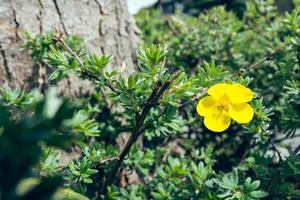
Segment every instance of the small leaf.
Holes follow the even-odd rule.
[[[269,195],[268,194],[268,193],[264,191],[259,190],[257,191],[253,191],[249,193],[249,195],[250,197],[258,199],[263,198]]]

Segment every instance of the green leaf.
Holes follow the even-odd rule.
[[[89,198],[88,198],[83,195],[73,191],[74,190],[69,189],[65,188],[67,189],[60,189],[56,192],[52,198],[54,200],[89,200]]]
[[[259,190],[257,191],[253,191],[249,193],[249,195],[250,197],[258,199],[263,198],[269,195],[268,194],[268,193],[264,191]]]
[[[291,194],[296,197],[300,197],[300,189],[296,189],[292,191]]]
[[[155,192],[151,192],[151,194],[155,200],[164,200],[164,197],[160,195],[160,194]]]
[[[251,191],[255,191],[254,190],[258,189],[258,188],[260,185],[260,181],[258,180],[254,181],[250,184],[249,190]]]

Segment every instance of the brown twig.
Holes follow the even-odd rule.
[[[155,86],[142,111],[141,114],[137,113],[136,114],[136,121],[135,126],[132,133],[125,146],[121,152],[118,159],[112,169],[105,181],[103,185],[101,193],[104,194],[107,192],[106,189],[111,183],[126,156],[129,152],[132,146],[143,132],[141,130],[146,118],[150,111],[157,103],[159,99],[163,94],[169,87],[172,82],[176,79],[181,72],[176,72],[172,75],[171,75],[170,79],[165,82],[162,86]]]

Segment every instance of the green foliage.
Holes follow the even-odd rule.
[[[81,161],[73,162],[69,163],[67,167],[68,173],[69,171],[69,176],[67,176],[67,179],[71,179],[69,181],[76,183],[77,182],[82,182],[86,184],[90,184],[93,182],[90,176],[98,172],[96,169],[92,169],[91,167],[92,165],[92,161],[87,159],[87,157],[84,157]]]
[[[49,147],[44,147],[40,160],[38,164],[37,168],[40,174],[47,174],[52,175],[52,176],[57,174],[56,172],[58,171],[60,167],[59,162],[60,155],[59,151]]]
[[[81,39],[75,36],[63,36],[57,32],[40,36],[27,35],[24,48],[29,49],[36,64],[51,67],[53,73],[48,77],[55,84],[71,74],[90,81],[91,85],[91,92],[69,100],[57,97],[53,89],[44,95],[5,87],[1,88],[0,97],[0,199],[89,199],[136,200],[148,199],[163,200],[195,199],[212,200],[222,199],[243,200],[268,199],[277,200],[299,198],[300,170],[299,146],[291,145],[288,141],[295,141],[299,135],[299,105],[300,31],[299,8],[280,17],[271,1],[247,1],[247,9],[241,18],[221,7],[215,7],[202,13],[197,17],[179,14],[172,16],[161,16],[158,12],[151,10],[144,10],[136,16],[145,44],[137,53],[138,69],[134,74],[128,74],[117,68],[111,69],[109,64],[113,57],[109,55],[97,55],[87,52]],[[224,133],[218,134],[210,132],[203,124],[203,119],[196,112],[195,108],[198,100],[206,95],[208,88],[220,82],[239,83],[252,89],[255,97],[251,103],[255,113],[252,121],[248,124],[233,124]],[[159,42],[163,45],[151,45]]]
[[[96,119],[89,119],[89,115],[86,111],[82,110],[78,111],[74,117],[67,123],[71,123],[73,126],[73,130],[76,132],[81,133],[85,136],[99,136],[100,132],[99,128],[99,124],[94,120]]]
[[[241,199],[245,200],[252,199],[261,199],[269,195],[267,194],[269,193],[260,190],[256,190],[258,189],[260,185],[260,181],[255,181],[251,182],[251,178],[249,176],[241,186],[239,183],[238,173],[235,169],[231,174],[221,176],[220,179],[215,181],[216,183],[220,188],[223,194],[219,194],[218,197],[222,199],[228,200],[233,199]]]
[[[155,160],[154,159],[154,151],[152,150],[141,151],[137,145],[134,145],[132,148],[130,153],[129,154],[129,159],[125,160],[124,163],[129,169],[131,171],[136,170],[138,174],[139,174],[142,176],[147,176],[149,173],[149,171],[153,165]]]
[[[9,107],[10,106],[22,106],[30,104],[33,97],[32,93],[26,93],[23,91],[19,89],[13,90],[9,87],[5,87],[1,88],[0,100],[2,103],[4,105]]]
[[[204,11],[214,6],[221,5],[225,5],[226,9],[235,11],[239,16],[242,16],[244,11],[245,11],[245,0],[199,0],[195,1],[183,0],[171,0],[167,1],[162,1],[163,5],[163,10],[166,10],[167,13],[174,12],[175,12],[175,9],[171,6],[178,7],[175,5],[179,4],[181,8],[180,9],[182,12],[187,13],[191,15],[198,15],[199,13]]]
[[[1,130],[0,139],[0,161],[1,165],[0,172],[0,189],[1,199],[34,199],[38,198],[43,199],[49,198],[62,183],[60,176],[46,177],[42,177],[36,181],[23,181],[27,180],[37,180],[33,178],[27,179],[30,177],[38,177],[39,175],[35,172],[33,167],[38,164],[39,160],[43,157],[43,150],[42,145],[46,145],[50,147],[63,148],[67,148],[74,138],[70,133],[70,127],[64,126],[63,122],[73,116],[76,107],[65,100],[58,99],[54,94],[52,89],[47,94],[44,99],[40,100],[31,111],[35,114],[27,114],[15,120],[11,119],[9,113],[5,107],[0,108],[1,112],[0,123]],[[53,172],[53,166],[47,166],[44,164],[40,172]],[[5,90],[15,94],[16,92],[9,90]],[[21,106],[24,101],[18,101]],[[18,92],[26,96],[23,92]],[[11,97],[12,93],[7,96]],[[51,161],[43,161],[45,163]]]

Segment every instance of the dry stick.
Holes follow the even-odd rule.
[[[171,77],[171,78],[164,83],[160,88],[156,87],[154,88],[152,93],[148,99],[143,109],[141,114],[136,114],[136,123],[132,133],[125,146],[121,152],[119,158],[116,162],[107,178],[104,183],[102,189],[101,193],[104,194],[108,191],[106,189],[108,185],[110,185],[115,175],[120,167],[126,156],[129,152],[132,146],[143,132],[142,131],[142,127],[146,118],[150,111],[157,103],[159,99],[163,94],[169,87],[171,84],[178,76],[181,72],[175,72]]]
[[[284,45],[279,48],[275,50],[271,53],[256,63],[250,66],[245,69],[243,69],[236,73],[231,76],[230,78],[235,78],[233,77],[239,76],[246,72],[252,70],[250,69],[255,69],[257,68],[266,61],[270,60],[271,59],[277,54],[283,50],[286,46]],[[206,94],[207,90],[208,89],[204,89],[204,91],[197,95],[193,97],[192,98],[191,100],[184,102],[181,104],[180,104],[179,108],[183,107],[188,104],[195,101]]]

